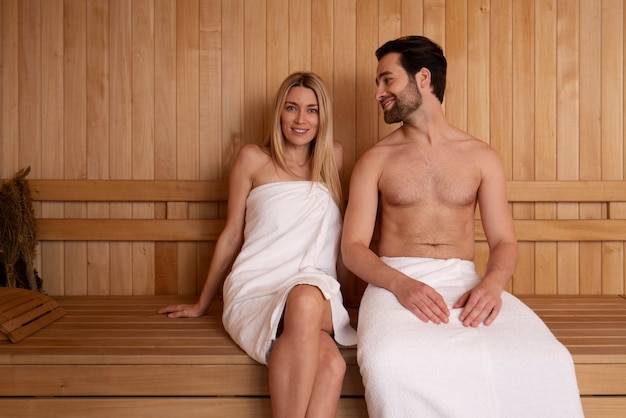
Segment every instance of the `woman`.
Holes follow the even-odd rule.
[[[356,345],[356,332],[350,327],[336,275],[336,266],[341,230],[341,214],[342,196],[339,175],[342,159],[342,145],[332,139],[331,106],[328,93],[320,77],[312,73],[295,73],[285,79],[275,97],[269,136],[263,147],[249,144],[241,148],[230,172],[228,211],[225,228],[218,239],[206,281],[196,305],[174,305],[158,310],[172,317],[195,317],[205,313],[222,284],[224,303],[223,320],[225,328],[237,344],[256,360],[269,366],[270,394],[274,417],[335,416],[346,366],[337,344],[347,346]]]

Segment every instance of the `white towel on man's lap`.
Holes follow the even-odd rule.
[[[573,363],[569,353],[534,312],[511,294],[504,292],[502,310],[493,324],[476,328],[464,327],[457,317],[463,309],[450,309],[460,296],[480,281],[472,262],[458,259],[443,260],[398,257],[392,258],[382,257],[383,262],[435,288],[444,298],[451,311],[449,324],[424,323],[402,306],[391,292],[371,285],[366,290],[359,309],[358,336],[358,360],[365,387],[370,418],[441,417],[459,418],[478,417],[574,418],[583,416]]]
[[[316,286],[331,303],[335,340],[341,345],[350,346],[356,344],[356,332],[350,327],[348,313],[344,307],[339,283],[336,278],[336,262],[341,231],[341,213],[325,186],[307,181],[288,181],[265,184],[252,189],[246,203],[246,220],[243,246],[224,284],[223,295],[224,299],[223,322],[226,330],[237,344],[251,357],[260,363],[267,364],[267,357],[281,318],[288,293],[297,284],[308,284]]]

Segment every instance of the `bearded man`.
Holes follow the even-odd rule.
[[[445,87],[447,62],[440,47],[425,37],[409,36],[387,42],[377,50],[376,98],[382,109],[386,123],[402,123],[399,127],[364,153],[353,170],[342,238],[342,252],[345,265],[368,284],[359,309],[357,351],[370,417],[493,417],[579,417],[583,414],[571,355],[533,311],[504,289],[512,277],[517,259],[517,245],[512,218],[505,191],[506,181],[499,155],[488,144],[449,124],[442,109]],[[478,204],[490,252],[484,276],[477,275],[473,261],[475,252],[475,211]],[[380,221],[380,234],[376,253],[370,248],[378,214]]]

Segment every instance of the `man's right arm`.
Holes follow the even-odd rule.
[[[441,295],[432,288],[418,281],[412,279],[381,261],[379,257],[369,248],[373,235],[378,207],[378,182],[380,170],[375,157],[371,152],[367,152],[356,164],[351,177],[349,198],[344,220],[341,249],[344,263],[346,267],[363,280],[378,287],[384,288],[392,292],[403,306],[412,312],[421,320],[425,322],[431,321],[435,323],[448,322],[449,311]]]

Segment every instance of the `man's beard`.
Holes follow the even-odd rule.
[[[410,78],[409,83],[400,93],[399,95],[394,96],[395,102],[391,108],[384,113],[384,119],[387,124],[391,124],[404,121],[407,117],[418,109],[422,103],[422,97],[414,80]]]

